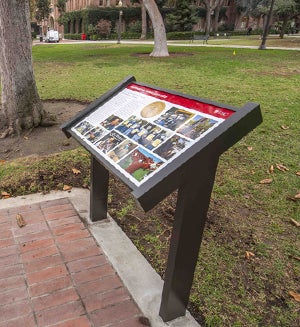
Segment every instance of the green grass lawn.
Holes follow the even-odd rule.
[[[69,99],[91,102],[127,76],[134,75],[138,81],[239,107],[250,101],[260,103],[264,120],[262,124],[232,148],[221,156],[212,197],[209,223],[205,231],[191,295],[192,306],[197,308],[208,326],[278,326],[295,327],[300,325],[299,316],[300,304],[289,295],[290,290],[300,294],[300,253],[299,230],[289,219],[300,222],[300,201],[292,198],[300,191],[300,177],[296,173],[300,171],[300,51],[239,49],[222,48],[169,46],[169,51],[175,55],[168,58],[152,58],[144,54],[151,52],[153,46],[141,45],[70,44],[66,45],[46,45],[33,47],[34,67],[39,92],[42,99]],[[24,174],[19,166],[24,163],[0,163],[0,191],[8,191],[10,178]],[[55,160],[56,169],[66,161],[65,156],[70,155],[70,160],[80,160],[80,156],[66,152]],[[154,250],[158,252],[167,245],[158,243],[158,238],[147,235],[147,240]],[[152,253],[152,264],[159,272],[164,264],[156,254]],[[265,178],[272,178],[271,184],[259,184]],[[256,255],[248,259],[244,258],[247,250]],[[26,166],[28,177],[31,169],[42,169],[35,164],[33,168]],[[140,240],[134,240],[138,247]],[[141,252],[148,250],[141,246]],[[156,233],[161,234],[159,227]]]
[[[248,36],[244,36],[231,36],[230,38],[222,36],[211,36],[208,41],[208,45],[235,46],[250,46],[258,48],[261,43],[261,35],[254,35]],[[286,36],[282,39],[277,35],[269,35],[267,39],[266,47],[277,47],[296,48],[300,48],[300,35],[294,35]],[[199,44],[203,44],[203,41],[192,41],[195,45]],[[169,41],[170,44],[175,43],[182,43],[182,41]],[[186,44],[190,43],[190,41],[184,41]]]

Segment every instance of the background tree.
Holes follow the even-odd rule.
[[[143,0],[144,5],[149,15],[150,19],[152,23],[154,34],[154,48],[152,52],[151,51],[150,56],[157,57],[164,57],[169,56],[167,44],[166,32],[164,22],[155,0]]]
[[[140,39],[146,39],[147,35],[147,12],[142,0],[139,0],[139,1],[141,8],[141,27],[142,29]]]
[[[213,32],[217,32],[218,31],[219,21],[219,20],[221,9],[225,1],[224,0],[220,0],[216,5],[213,16],[212,15],[213,20],[212,25],[212,30]]]
[[[236,5],[240,13],[243,17],[250,17],[257,19],[263,18],[264,22],[268,12],[269,7],[268,0],[249,0],[251,1],[243,0],[235,0]]]
[[[166,16],[167,24],[169,27],[168,29],[172,31],[191,31],[194,24],[196,24],[198,20],[196,13],[196,9],[195,6],[191,5],[190,1],[186,0],[178,0],[174,11]]]
[[[44,20],[44,19],[48,19],[49,16],[51,12],[51,6],[50,8],[51,2],[50,0],[36,0],[36,16],[35,16],[37,20],[38,21],[40,22]]]
[[[36,5],[36,0],[29,0],[30,14],[30,19],[32,22],[35,17]]]
[[[57,0],[56,7],[57,7],[60,14],[63,14],[65,12],[66,8],[66,4],[68,0]]]
[[[281,21],[282,22],[281,27],[280,34],[280,38],[283,38],[288,25],[289,20],[296,16],[300,14],[300,4],[299,4],[294,0],[276,0],[276,1],[274,5],[274,14],[276,14]]]
[[[96,27],[97,35],[98,33],[101,38],[108,38],[111,32],[112,25],[110,20],[100,19],[97,24]]]
[[[42,124],[46,118],[46,114],[43,108],[37,89],[33,72],[32,56],[31,51],[31,36],[29,6],[29,0],[0,0],[0,69],[2,93],[1,95],[0,120],[1,138],[13,134],[20,134],[23,130],[27,130]]]
[[[267,18],[264,23],[263,35],[262,36],[262,41],[259,47],[259,50],[265,50],[266,48],[266,42],[269,31],[270,23],[273,12],[274,4],[275,0],[271,0],[271,2],[268,10],[267,17]]]
[[[225,0],[202,0],[201,2],[203,3],[206,9],[206,19],[205,30],[205,34],[208,35],[210,34],[212,22],[212,18],[215,14],[215,10],[218,13],[216,18],[218,21],[220,9],[224,1]]]

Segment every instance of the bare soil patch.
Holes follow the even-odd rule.
[[[48,101],[43,103],[46,111],[56,116],[57,120],[55,126],[34,128],[31,132],[26,132],[18,137],[8,137],[0,140],[0,160],[5,161],[28,156],[42,156],[63,151],[69,149],[73,149],[79,145],[74,139],[67,139],[63,132],[61,131],[60,126],[74,116],[79,112],[84,109],[86,105],[82,103],[76,102]]]
[[[194,54],[190,52],[169,52],[169,57],[180,57],[193,56]],[[150,53],[151,52],[146,52],[144,53],[133,53],[132,56],[137,57],[149,57]],[[167,56],[166,58],[168,58]]]

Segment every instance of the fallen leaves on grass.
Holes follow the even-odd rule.
[[[19,212],[16,216],[17,223],[20,228],[24,227],[25,225],[26,227],[26,223],[23,217]]]
[[[247,148],[250,152],[251,150],[252,152],[253,148],[252,146],[248,146]]]
[[[245,253],[245,257],[248,261],[249,260],[256,255],[252,252],[248,251],[246,251]]]
[[[81,174],[81,171],[75,168],[72,168],[73,175],[74,174],[76,175]]]
[[[271,174],[274,172],[274,167],[272,164],[269,168],[268,172]]]
[[[297,174],[295,175],[300,176],[300,171],[295,173]]]
[[[284,171],[289,171],[289,169],[285,166],[281,164],[276,164],[276,168],[281,171],[286,172]]]
[[[259,182],[261,184],[271,184],[273,180],[272,178],[266,178],[268,179],[264,179]]]
[[[293,223],[296,227],[300,227],[300,223],[295,220],[292,218],[290,218],[291,223]]]
[[[293,291],[289,291],[289,295],[295,299],[293,300],[297,300],[295,301],[300,302],[300,294]]]
[[[290,200],[296,202],[294,201],[299,201],[300,199],[300,192],[295,195],[293,196],[287,196],[287,200]]]
[[[281,125],[281,129],[285,130],[289,129],[289,126],[283,125]]]
[[[64,185],[63,187],[63,191],[68,191],[72,189],[72,186],[68,185]]]

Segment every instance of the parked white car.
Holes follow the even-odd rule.
[[[52,42],[56,43],[54,42],[59,42],[59,35],[58,31],[53,30],[49,30],[49,32],[48,30],[45,38],[45,42]]]

